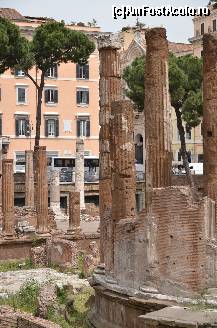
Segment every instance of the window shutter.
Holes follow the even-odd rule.
[[[80,65],[78,64],[76,64],[76,77],[77,79],[80,78],[79,73],[80,69]]]
[[[54,103],[58,103],[58,90],[54,90]]]
[[[85,65],[85,79],[89,79],[89,65],[87,65],[89,64]]]
[[[77,104],[80,104],[80,91],[77,91]]]
[[[87,91],[87,104],[89,104],[89,91]]]
[[[58,118],[55,122],[55,126],[56,130],[55,136],[58,137],[59,135],[59,122]]]
[[[90,121],[88,121],[90,120],[86,121],[86,137],[90,137]]]
[[[25,136],[29,137],[30,135],[30,130],[29,119],[26,119],[25,122]]]
[[[19,135],[19,121],[16,117],[15,122],[15,133],[18,138]]]
[[[77,120],[77,137],[80,137],[80,122],[81,121]]]
[[[48,119],[45,119],[45,137],[48,137]]]
[[[54,67],[54,77],[57,78],[58,76],[58,67],[57,63]]]
[[[48,103],[49,99],[49,90],[45,90],[45,103]]]
[[[2,116],[0,116],[0,136],[2,136]]]

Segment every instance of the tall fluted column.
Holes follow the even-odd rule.
[[[37,222],[37,233],[42,234],[48,233],[48,185],[47,170],[47,166],[46,147],[44,146],[39,146],[36,153],[37,155],[36,181],[36,196],[37,200],[36,204]]]
[[[57,214],[60,209],[60,181],[59,170],[57,169],[52,169],[50,173],[50,206],[53,210],[55,212],[56,210]]]
[[[3,222],[3,234],[5,238],[14,238],[15,226],[14,204],[14,179],[13,164],[13,160],[3,160],[2,165],[2,200]]]
[[[34,178],[33,159],[33,151],[31,150],[29,150],[25,152],[26,163],[25,170],[25,206],[32,207],[33,209],[34,205]]]
[[[111,112],[111,103],[113,100],[117,100],[121,98],[121,85],[120,62],[119,52],[118,51],[121,47],[119,40],[113,35],[101,35],[98,39],[98,44],[100,63],[100,80],[99,84],[100,102],[100,114],[99,118],[100,124],[99,147],[100,153],[100,166],[99,189],[100,224],[100,262],[105,263],[108,268],[111,266],[109,258],[111,258],[111,254],[113,242],[113,225],[111,215],[112,198],[111,191],[111,175],[110,152],[109,140],[110,136],[109,123]]]
[[[134,111],[131,102],[127,100],[122,100],[120,101],[116,101],[112,103],[110,125],[110,138],[111,156],[112,178],[112,215],[113,221],[117,222],[123,219],[135,219],[136,200],[135,197],[136,189],[135,166],[135,150],[133,138],[134,124]]]
[[[80,207],[81,209],[85,209],[84,187],[84,140],[82,139],[77,139],[76,142],[76,150],[75,169],[75,190],[80,193]]]
[[[78,192],[70,192],[69,195],[69,227],[66,234],[75,236],[79,234],[81,230],[80,227],[80,193]]]
[[[217,49],[217,36],[214,34],[205,34],[203,40],[203,61],[204,59],[203,68],[203,122],[202,126],[203,134],[204,163],[204,186],[206,195],[216,202],[217,202],[217,138],[216,140],[217,132],[217,88],[217,55],[216,57]],[[217,222],[216,224],[216,232],[217,230]],[[217,217],[217,210],[216,211],[216,219]],[[215,208],[217,209],[216,205]]]
[[[168,74],[168,43],[166,37],[166,30],[163,28],[154,28],[146,31],[146,41],[147,47],[146,58],[145,93],[145,101],[144,105],[145,109],[145,135],[146,157],[146,165],[145,169],[146,173],[146,209],[151,202],[152,188],[168,187],[171,183],[171,175],[172,159],[171,144],[170,111],[171,107],[169,99]]]

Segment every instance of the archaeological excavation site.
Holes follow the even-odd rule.
[[[138,181],[135,159],[135,121],[134,104],[125,96],[122,79],[123,63],[121,39],[117,34],[101,33],[97,34],[96,52],[99,58],[99,178],[97,182],[85,182],[85,139],[81,136],[76,137],[75,166],[73,182],[68,184],[60,178],[60,170],[47,164],[47,149],[44,143],[31,149],[25,149],[25,173],[14,172],[14,161],[5,149],[1,137],[0,180],[0,328],[186,328],[206,328],[217,327],[217,123],[217,35],[211,33],[203,35],[203,110],[202,127],[204,158],[203,175],[192,175],[189,180],[183,175],[174,175],[172,171],[172,108],[169,87],[169,45],[165,28],[146,28],[145,37],[144,119],[140,127],[144,137],[144,153],[143,177]],[[89,173],[94,170],[89,166]]]

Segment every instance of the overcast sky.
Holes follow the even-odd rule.
[[[63,19],[67,23],[72,21],[79,22],[87,22],[92,20],[93,18],[97,20],[98,25],[102,27],[102,31],[112,31],[112,32],[120,30],[123,26],[134,25],[137,19],[133,18],[129,18],[126,20],[121,19],[115,20],[112,17],[112,5],[121,6],[121,5],[144,6],[160,6],[164,5],[183,6],[187,5],[195,7],[207,5],[208,0],[127,0],[49,0],[0,0],[0,7],[16,8],[21,14],[31,16],[41,16],[52,17],[56,19]],[[157,17],[144,17],[139,19],[142,22],[149,26],[160,26],[162,25],[167,28],[168,39],[171,41],[182,42],[187,42],[189,37],[193,36],[193,25],[191,17],[171,17],[167,18]]]

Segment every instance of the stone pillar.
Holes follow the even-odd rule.
[[[109,244],[114,243],[112,242],[113,234],[113,230],[111,216],[111,206],[112,202],[111,187],[111,174],[110,155],[109,140],[110,136],[109,123],[111,111],[111,103],[113,100],[117,100],[121,98],[121,85],[120,62],[120,58],[118,50],[122,47],[119,41],[114,35],[101,35],[98,39],[98,44],[100,64],[100,78],[99,85],[100,107],[99,121],[100,123],[99,148],[100,152],[100,165],[99,188],[100,225],[100,232],[101,236],[100,241],[100,262],[103,263],[107,261],[104,258],[104,252],[108,254],[106,247],[106,243],[110,249]],[[107,232],[105,229],[106,225]]]
[[[85,209],[84,187],[84,143],[83,139],[77,139],[76,142],[76,150],[75,169],[75,190],[80,193],[80,207],[81,209]]]
[[[2,137],[0,137],[0,205],[2,208],[2,166],[3,156],[3,152]]]
[[[168,43],[166,37],[166,32],[164,28],[154,28],[146,31],[146,42],[147,46],[146,59],[145,92],[145,101],[144,105],[145,109],[145,136],[146,158],[145,174],[146,186],[146,209],[151,202],[152,189],[156,188],[171,186],[172,155],[171,148],[170,111],[171,107],[169,99],[168,70]]]
[[[50,173],[50,207],[52,208],[54,212],[60,210],[60,181],[59,170],[57,169],[52,169]]]
[[[69,195],[69,227],[67,231],[67,234],[70,235],[75,236],[81,233],[80,224],[80,193],[78,192],[70,192]]]
[[[3,235],[7,238],[14,238],[15,226],[14,203],[14,179],[13,164],[13,160],[3,160],[2,167],[2,201],[3,223]]]
[[[206,195],[217,203],[217,138],[216,140],[217,132],[217,65],[217,36],[214,34],[205,34],[203,40],[203,61],[204,59],[203,68],[203,122],[202,126],[203,136],[204,162],[204,187]],[[217,230],[217,222],[216,224],[216,232]],[[217,218],[217,212],[216,215]]]
[[[134,125],[134,111],[131,102],[127,100],[122,100],[120,101],[116,101],[112,103],[111,111],[110,128],[111,165],[112,171],[112,217],[113,221],[118,222],[123,219],[135,219],[136,201],[135,195],[136,193],[135,163],[135,150],[133,137]]]
[[[47,166],[46,147],[44,146],[39,146],[36,152],[37,159],[36,160],[37,165],[36,172],[36,197],[37,201],[36,202],[37,224],[37,233],[41,234],[45,234],[48,233],[48,185],[47,170]]]
[[[33,209],[34,205],[34,178],[33,159],[33,151],[31,150],[29,150],[25,152],[26,165],[25,168],[25,206],[32,207]]]

